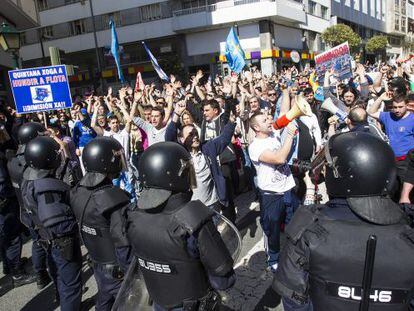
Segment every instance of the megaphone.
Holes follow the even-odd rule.
[[[298,95],[296,96],[295,97],[295,101],[293,105],[289,111],[285,114],[279,117],[273,124],[274,129],[278,130],[287,126],[294,119],[304,115],[308,116],[312,116],[312,111],[310,106],[306,100],[302,95]]]
[[[322,103],[321,108],[321,109],[329,112],[333,115],[337,116],[340,120],[342,122],[344,122],[348,115],[348,114],[337,107],[333,102],[331,98],[328,98]]]

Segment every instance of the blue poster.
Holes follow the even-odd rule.
[[[56,66],[40,67],[16,70],[12,70],[8,72],[15,103],[17,113],[22,114],[44,111],[64,109],[72,107],[71,95],[65,65],[58,65]]]

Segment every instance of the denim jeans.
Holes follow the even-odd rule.
[[[290,221],[293,216],[293,215],[301,203],[299,199],[295,193],[293,189],[292,189],[284,193],[283,198],[286,210],[285,224],[287,225]]]
[[[265,247],[268,258],[268,265],[271,266],[277,263],[278,261],[280,249],[280,226],[285,210],[284,200],[284,196],[279,194],[275,194],[259,190],[260,218],[260,222],[264,233],[266,238],[266,243]]]

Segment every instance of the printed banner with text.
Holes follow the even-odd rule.
[[[23,114],[44,111],[64,109],[72,107],[71,95],[65,65],[56,65],[58,66],[39,67],[35,68],[14,70],[8,72],[15,103],[17,113]]]
[[[348,42],[346,42],[333,48],[316,56],[315,57],[315,64],[316,68],[317,80],[321,86],[323,85],[324,77],[326,71],[334,68],[335,72],[334,76],[340,80],[348,79],[352,77],[352,70],[350,50]]]

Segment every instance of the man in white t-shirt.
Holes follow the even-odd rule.
[[[111,137],[117,140],[122,146],[124,150],[126,162],[129,163],[129,157],[130,149],[129,142],[130,136],[131,120],[127,119],[127,122],[124,128],[121,131],[119,120],[117,116],[113,115],[108,118],[109,120],[108,124],[110,129],[109,131],[105,130],[103,136]],[[123,184],[123,189],[129,193],[132,199],[135,197],[134,189],[132,185],[132,172],[128,166],[128,171],[121,173],[119,177],[113,180],[113,184],[116,186],[121,187],[121,181]]]
[[[297,134],[297,129],[294,123],[290,123],[285,129],[287,132],[286,138],[282,146],[279,136],[274,133],[272,125],[272,120],[265,114],[253,114],[250,120],[250,125],[256,135],[254,139],[248,148],[250,157],[255,167],[257,174],[257,185],[259,189],[260,217],[260,221],[265,237],[266,242],[265,246],[268,257],[268,265],[272,271],[276,271],[280,248],[280,223],[285,209],[283,197],[285,193],[294,187],[295,183],[289,167],[286,161],[292,146],[293,138]]]

